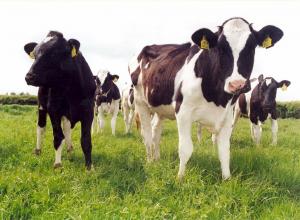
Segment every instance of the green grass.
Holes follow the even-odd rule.
[[[72,135],[75,149],[74,153],[68,156],[64,147],[63,160],[63,169],[53,170],[54,154],[52,143],[52,133],[49,121],[47,125],[46,140],[42,151],[42,155],[38,157],[32,154],[36,137],[36,107],[6,106],[0,106],[0,219],[11,219],[197,219],[300,219],[300,120],[279,120],[278,146],[274,147],[270,145],[271,141],[270,122],[264,124],[262,143],[259,147],[254,146],[250,138],[249,122],[245,119],[241,119],[232,137],[231,154],[231,161],[232,179],[228,181],[222,181],[221,172],[216,150],[212,145],[209,133],[205,131],[201,143],[197,143],[195,127],[193,130],[194,152],[188,164],[185,178],[183,182],[177,182],[176,177],[179,162],[177,151],[177,145],[178,139],[175,121],[166,121],[161,142],[161,160],[148,165],[145,160],[145,149],[140,136],[134,128],[134,134],[124,135],[124,124],[122,118],[118,117],[116,137],[112,137],[108,120],[103,134],[93,134],[93,160],[95,171],[89,173],[85,171],[83,156],[79,142],[79,123]]]

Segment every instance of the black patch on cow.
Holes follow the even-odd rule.
[[[183,101],[183,95],[181,91],[182,86],[182,82],[181,82],[175,96],[176,105],[175,106],[175,112],[178,113],[180,109],[180,107]]]
[[[189,54],[187,58],[187,62],[189,62],[194,56],[196,54],[200,51],[199,47],[197,45],[193,45],[190,49],[190,50]]]
[[[246,115],[248,114],[247,109],[247,103],[245,94],[241,94],[239,97],[238,101],[240,110],[242,114]]]
[[[187,43],[179,45],[175,44],[159,45],[146,46],[139,55],[137,58],[141,60],[143,69],[143,80],[142,82],[145,94],[148,99],[149,104],[155,107],[161,105],[167,105],[171,104],[174,91],[174,82],[177,72],[181,69],[184,64],[186,59],[190,52],[191,44]],[[148,67],[144,68],[147,63]]]
[[[134,93],[133,88],[130,88],[129,93],[129,100],[132,105],[134,101]]]

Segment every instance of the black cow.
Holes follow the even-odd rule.
[[[91,136],[91,127],[93,116],[95,85],[93,76],[88,64],[79,50],[80,42],[74,39],[66,40],[61,33],[54,31],[50,31],[46,38],[40,43],[29,43],[24,46],[25,52],[35,59],[30,69],[25,78],[27,84],[40,87],[45,87],[49,88],[47,104],[47,110],[49,114],[52,125],[54,138],[55,158],[54,168],[61,166],[61,159],[62,143],[65,138],[61,125],[61,122],[64,117],[70,121],[70,126],[72,129],[79,120],[81,123],[81,144],[85,159],[86,168],[90,170],[92,165],[91,154],[92,149]]]
[[[261,124],[269,117],[272,123],[272,144],[275,145],[277,144],[277,137],[278,127],[276,109],[276,99],[277,89],[281,87],[284,91],[290,84],[290,81],[286,80],[282,80],[281,82],[277,82],[274,78],[270,77],[264,78],[262,74],[258,78],[258,80],[254,81],[252,86],[253,90],[245,94],[241,94],[236,104],[234,113],[233,126],[235,125],[238,119],[241,114],[249,116],[251,123],[251,135],[253,140],[258,144],[260,143],[261,135],[262,131]]]
[[[96,91],[95,101],[96,103],[96,110],[98,114],[97,121],[98,121],[97,132],[99,132],[99,126],[102,133],[103,130],[104,124],[104,113],[109,113],[112,115],[111,124],[112,134],[115,135],[116,122],[118,111],[119,113],[120,99],[120,93],[118,88],[115,83],[119,78],[119,76],[117,75],[111,75],[109,71],[99,71],[99,74],[98,74],[100,78],[96,77],[95,80],[97,86]]]

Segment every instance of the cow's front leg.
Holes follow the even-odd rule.
[[[67,146],[67,152],[69,153],[73,151],[72,141],[71,134],[72,133],[71,130],[71,122],[64,116],[62,117],[63,133],[65,137],[65,142]]]
[[[151,119],[151,114],[149,109],[146,104],[142,103],[141,104],[138,100],[136,103],[136,109],[140,116],[141,126],[141,133],[143,137],[145,146],[146,146],[147,162],[151,162],[152,160],[151,148],[152,142],[152,138]]]
[[[159,146],[162,130],[162,119],[156,114],[155,114],[152,119],[152,132],[153,138],[152,136],[153,145],[153,149],[152,147],[153,153],[153,159],[155,160],[159,160],[160,158],[160,150]]]
[[[181,108],[179,112],[176,116],[179,138],[179,154],[180,162],[179,166],[178,179],[181,180],[184,176],[186,165],[192,154],[193,150],[193,145],[191,135],[192,120],[191,119],[191,112],[184,112],[182,108]]]
[[[272,145],[277,145],[277,138],[278,128],[278,124],[276,119],[271,119],[272,127]]]
[[[218,152],[220,163],[221,163],[222,177],[224,180],[229,179],[231,175],[230,172],[230,139],[232,131],[232,122],[231,120],[227,120],[224,125],[220,130],[218,134],[216,134],[216,139],[218,147]]]
[[[129,123],[130,111],[127,105],[126,107],[123,103],[123,117],[125,125],[125,134],[129,133],[129,125],[130,127]]]
[[[111,125],[112,133],[115,137],[116,123],[117,117],[119,110],[119,100],[112,101],[114,102],[114,105],[110,107],[114,108],[113,109],[112,117],[111,121]]]
[[[257,124],[253,123],[251,124],[251,128],[253,136],[253,139],[257,146],[258,145],[260,144],[262,130],[261,125],[259,122]]]
[[[41,154],[41,150],[43,143],[44,138],[46,129],[47,113],[47,111],[41,107],[40,108],[38,112],[38,116],[37,133],[37,138],[36,149],[35,147],[34,152],[36,155],[40,155]]]
[[[201,122],[197,122],[197,136],[198,142],[201,142],[202,132],[202,127],[200,123]]]
[[[100,104],[100,106],[98,106],[98,116],[97,118],[98,122],[97,133],[99,132],[99,128],[101,133],[103,132],[104,124],[104,115],[103,108]]]
[[[53,134],[54,138],[53,142],[55,150],[55,157],[54,168],[57,168],[62,166],[61,157],[63,145],[64,136],[63,133],[61,126],[61,116],[57,115],[58,114],[53,114],[49,112],[49,114],[51,121],[53,130]]]
[[[91,133],[92,117],[88,117],[81,121],[81,146],[84,154],[85,160],[86,169],[89,170],[91,169],[92,165],[91,154],[92,150]]]

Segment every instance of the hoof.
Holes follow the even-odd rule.
[[[182,182],[184,179],[184,175],[182,175],[178,174],[177,176],[177,180],[178,182]]]
[[[95,170],[93,165],[91,163],[90,165],[86,165],[86,171],[91,172]]]
[[[67,153],[71,153],[74,149],[73,146],[71,146],[67,148]]]
[[[35,148],[33,151],[34,154],[38,156],[41,155],[41,149],[39,149]]]
[[[231,179],[231,175],[227,176],[222,176],[222,180],[225,181],[229,181]]]
[[[55,169],[61,168],[62,166],[62,164],[60,163],[55,163],[53,167]]]

